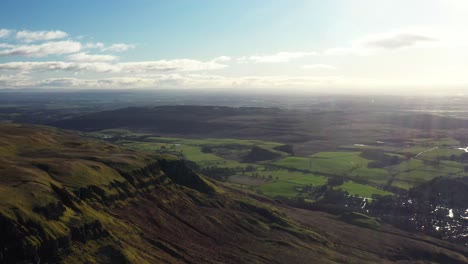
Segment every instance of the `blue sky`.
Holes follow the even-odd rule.
[[[461,93],[468,83],[466,60],[468,56],[466,36],[468,21],[468,4],[463,0],[412,0],[330,0],[326,1],[302,0],[288,1],[244,0],[230,1],[208,0],[191,1],[187,0],[161,1],[152,0],[76,1],[44,1],[3,0],[0,4],[0,88],[47,87],[149,89],[167,88],[264,89],[274,91],[318,91],[325,90],[341,92],[368,91],[440,91],[448,88]]]

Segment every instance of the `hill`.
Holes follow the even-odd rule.
[[[89,132],[113,128],[127,128],[131,130],[157,133],[162,135],[195,136],[205,136],[231,138],[255,138],[259,139],[272,138],[276,140],[299,141],[310,139],[307,133],[302,132],[290,133],[302,122],[297,117],[303,118],[307,113],[301,113],[296,110],[284,110],[276,108],[246,107],[204,106],[196,106],[184,105],[180,106],[132,107],[108,111],[97,112],[48,123],[52,126]],[[328,123],[328,115],[314,116],[314,120],[323,123]]]
[[[169,137],[194,138],[222,138],[253,139],[280,142],[293,146],[296,155],[308,155],[321,151],[339,148],[344,145],[351,145],[356,144],[371,145],[382,144],[377,142],[385,142],[386,146],[402,148],[416,138],[455,138],[467,143],[466,134],[468,127],[468,121],[463,119],[431,114],[404,113],[394,110],[387,111],[375,109],[371,110],[359,108],[303,109],[244,107],[173,105],[171,106],[139,107],[130,107],[114,110],[86,113],[82,112],[65,117],[60,115],[51,121],[40,123],[56,127],[91,132],[112,129],[127,129],[134,132],[138,132]]]
[[[52,128],[26,125],[0,124],[0,263],[31,262],[96,263],[331,263],[381,263],[399,260],[403,262],[431,261],[449,263],[466,263],[467,249],[437,239],[405,233],[383,224],[371,229],[349,224],[332,215],[290,208],[258,195],[219,184],[193,172],[184,163],[171,156],[150,156],[96,140],[82,138],[75,133]]]

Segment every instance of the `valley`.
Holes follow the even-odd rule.
[[[81,262],[96,261],[151,262],[159,260],[167,262],[238,262],[283,263],[294,258],[297,263],[307,263],[310,258],[321,258],[320,262],[374,263],[384,261],[406,261],[432,259],[449,263],[465,263],[468,228],[465,197],[468,173],[468,156],[463,147],[468,144],[463,116],[403,113],[398,111],[385,111],[385,107],[349,104],[355,100],[351,98],[330,109],[328,104],[320,108],[275,108],[183,105],[179,106],[132,107],[103,111],[74,109],[65,116],[55,114],[46,120],[34,119],[38,125],[21,125],[16,117],[31,118],[28,112],[3,118],[0,151],[3,175],[3,222],[5,227],[22,226],[14,232],[2,231],[8,238],[1,243],[8,251],[1,252],[5,262],[17,259],[39,259]],[[364,234],[353,239],[342,237],[347,232]],[[216,245],[217,256],[211,256],[207,249]],[[434,255],[429,244],[445,253]],[[403,248],[396,241],[408,240]],[[380,252],[374,245],[389,249]],[[283,252],[275,256],[272,251]]]

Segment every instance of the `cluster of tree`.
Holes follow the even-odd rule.
[[[361,151],[361,157],[371,160],[373,161],[368,163],[368,168],[380,168],[399,164],[399,163],[403,161],[397,156],[393,155],[389,155],[384,152],[379,150],[368,149]]]
[[[250,176],[253,178],[260,178],[266,180],[272,181],[275,178],[271,175],[262,175],[257,172],[253,173]],[[276,177],[277,180],[280,178]]]
[[[293,156],[295,155],[294,150],[292,145],[286,144],[285,145],[281,145],[273,148],[276,150],[281,151],[289,154]]]
[[[344,182],[344,178],[342,177],[329,177],[327,181],[327,185],[330,186],[339,186],[343,184]]]
[[[456,161],[464,163],[468,163],[468,153],[465,152],[458,156],[452,154],[449,158],[451,161]]]
[[[211,147],[207,146],[202,146],[201,148],[201,152],[206,153],[212,153],[213,151],[213,149]]]
[[[257,171],[257,167],[250,165],[245,166],[230,167],[207,166],[202,168],[198,168],[192,167],[205,176],[218,180],[222,181],[226,181],[228,176],[234,175],[240,173],[243,175],[254,177],[260,177],[264,178],[273,179],[273,175],[265,176],[260,176]]]
[[[255,146],[253,146],[251,150],[247,155],[242,158],[242,162],[256,162],[261,161],[270,160],[281,157],[281,155],[272,151]]]
[[[222,181],[226,181],[229,176],[236,174],[237,170],[235,168],[231,168],[212,166],[211,166],[200,169],[200,173],[208,177],[218,180]]]

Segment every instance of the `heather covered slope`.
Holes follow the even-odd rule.
[[[83,139],[72,133],[41,127],[13,125],[0,125],[1,174],[0,225],[1,262],[13,263],[22,260],[32,260],[74,262],[131,262],[136,263],[175,262],[275,262],[275,253],[284,252],[277,258],[282,260],[293,259],[303,262],[315,255],[329,256],[327,240],[310,231],[304,230],[269,205],[233,192],[206,180],[185,167],[184,163],[168,157],[149,157],[101,142]]]
[[[13,263],[24,260],[30,261],[76,263],[322,263],[372,263],[399,260],[415,261],[442,260],[446,263],[466,263],[467,250],[435,239],[428,240],[424,237],[409,238],[386,226],[372,230],[336,221],[318,221],[307,212],[295,211],[260,196],[224,186],[206,179],[187,168],[184,163],[168,156],[151,157],[99,141],[82,138],[73,133],[45,127],[5,124],[0,124],[0,262]],[[342,230],[349,230],[366,243],[355,245],[355,239],[348,235],[342,236]],[[365,252],[362,248],[378,245],[377,241],[387,241],[381,251],[374,248]],[[395,233],[390,236],[388,230]]]

